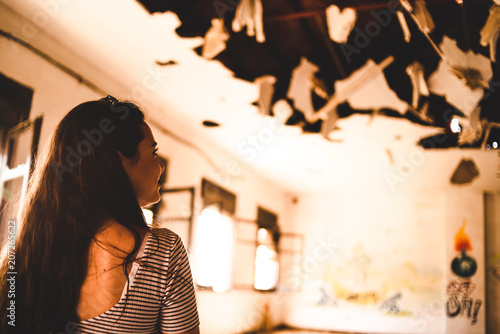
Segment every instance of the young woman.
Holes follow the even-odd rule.
[[[118,101],[110,96],[101,100],[82,103],[70,111],[59,123],[46,154],[39,157],[24,206],[24,211],[15,245],[15,296],[9,295],[8,262],[4,257],[0,269],[0,285],[1,333],[199,333],[199,322],[192,278],[186,251],[179,237],[168,229],[149,229],[145,222],[141,207],[158,202],[160,198],[158,181],[164,168],[156,157],[157,144],[141,110],[132,103]],[[5,312],[13,301],[15,306],[15,322]]]

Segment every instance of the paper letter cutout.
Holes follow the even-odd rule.
[[[405,42],[409,43],[411,36],[411,34],[408,26],[406,20],[402,11],[397,11],[397,17],[400,23],[404,36],[404,38]]]
[[[310,62],[305,58],[303,57],[300,64],[293,70],[289,88],[287,95],[290,98],[294,101],[294,106],[303,113],[306,119],[307,120],[312,118],[315,112],[312,101],[311,92],[313,88],[313,79],[314,73],[318,71],[318,67]]]
[[[491,63],[489,59],[470,50],[466,54],[456,46],[456,42],[444,35],[440,48],[443,52],[447,61],[441,60],[437,69],[430,77],[428,82],[430,91],[436,94],[444,95],[447,101],[468,116],[473,112],[481,99],[483,95],[483,88],[489,88],[489,83],[492,77]]]
[[[421,95],[425,96],[429,96],[429,91],[424,77],[423,68],[421,64],[415,61],[406,68],[406,72],[409,76],[413,87],[412,102],[412,106],[414,109],[418,109],[419,99]]]
[[[241,0],[237,7],[234,19],[232,23],[232,27],[235,32],[241,31],[242,27],[245,26],[247,27],[247,35],[252,37],[256,35],[257,42],[261,43],[265,42],[265,37],[263,29],[263,9],[262,5],[261,0]]]
[[[390,89],[383,73],[381,70],[368,80],[365,80],[359,83],[356,90],[348,95],[346,101],[355,109],[377,109],[387,108],[395,110],[402,114],[404,114],[408,108],[407,103],[399,99],[394,91]],[[355,81],[367,72],[372,72],[380,65],[376,64],[373,60],[369,59],[366,64],[346,79],[335,81],[335,95],[339,94],[340,96],[345,88],[350,86],[351,81]]]
[[[287,101],[283,99],[279,99],[273,106],[272,109],[274,116],[278,119],[280,124],[286,124],[287,120],[292,116],[293,112],[293,110]]]
[[[422,30],[426,32],[426,33],[430,33],[434,28],[434,23],[431,16],[426,7],[425,2],[424,0],[416,0],[414,4],[415,7],[414,12],[415,17],[419,24]]]
[[[260,91],[258,103],[260,111],[263,115],[270,115],[270,111],[272,99],[274,92],[274,83],[276,82],[276,78],[274,76],[266,75],[255,79],[255,83],[259,85],[259,93]]]
[[[481,33],[481,37],[480,41],[481,45],[486,46],[489,44],[490,48],[490,59],[494,62],[496,62],[496,49],[497,41],[499,36],[500,28],[500,6],[496,5],[491,5],[489,12],[489,16],[483,28],[480,33]]]
[[[214,18],[211,22],[212,24],[211,28],[207,32],[204,39],[205,40],[202,51],[202,55],[204,58],[211,59],[216,56],[226,48],[226,41],[228,40],[229,36],[224,26],[223,19]]]

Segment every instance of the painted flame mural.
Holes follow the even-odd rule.
[[[477,272],[477,262],[470,254],[473,248],[469,237],[464,230],[468,222],[465,219],[463,224],[456,234],[454,246],[455,250],[458,254],[454,257],[451,263],[451,271],[460,278],[452,279],[449,283],[446,291],[449,296],[446,306],[447,316],[451,318],[459,316],[466,317],[471,319],[471,324],[474,325],[478,323],[478,316],[482,301],[479,299],[474,300],[472,295],[477,285],[469,279]]]
[[[451,264],[451,268],[453,272],[458,276],[463,278],[467,278],[472,276],[476,273],[477,269],[477,263],[475,259],[466,252],[472,252],[472,245],[468,236],[465,232],[466,221],[464,221],[461,228],[460,228],[455,237],[455,250],[460,253],[453,259]]]

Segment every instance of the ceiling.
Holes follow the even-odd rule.
[[[347,77],[364,65],[369,58],[379,63],[392,54],[394,61],[383,70],[388,84],[401,100],[412,104],[412,84],[405,70],[409,65],[416,61],[422,64],[426,80],[437,69],[441,58],[410,16],[397,1],[363,0],[285,0],[263,1],[263,23],[266,42],[260,43],[246,34],[245,28],[237,33],[231,27],[238,1],[223,0],[209,1],[198,0],[180,1],[139,0],[150,13],[171,11],[177,14],[182,23],[176,31],[181,37],[203,37],[209,29],[213,18],[222,18],[229,36],[226,49],[214,57],[235,73],[236,77],[253,82],[257,78],[270,74],[276,78],[272,103],[284,98],[292,105],[294,113],[287,121],[287,125],[300,125],[305,132],[320,133],[323,121],[307,122],[302,111],[296,107],[287,94],[290,84],[292,72],[304,57],[317,66],[319,70],[314,74],[329,97],[335,94],[334,83]],[[489,0],[469,0],[459,4],[453,0],[429,0],[425,3],[436,27],[427,35],[438,48],[444,35],[456,41],[458,47],[464,51],[470,50],[489,58],[489,48],[480,44],[480,31],[484,26],[493,2]],[[435,126],[448,130],[450,118],[443,115],[446,110],[453,110],[453,115],[465,116],[462,111],[447,102],[443,96],[432,92],[425,100],[429,105],[424,119],[412,110],[402,114],[385,107],[377,113],[397,117],[403,117],[419,124]],[[325,9],[334,3],[342,10],[346,7],[356,8],[357,13],[356,24],[346,44],[335,43],[329,38]],[[480,119],[485,121],[500,122],[500,114],[497,110],[500,92],[492,90],[480,104],[481,108]],[[393,11],[383,24],[377,24],[376,17],[383,17],[383,12],[388,13],[389,8],[397,8],[404,14],[411,34],[410,42],[405,41],[401,26]],[[479,147],[484,141],[483,137],[459,143],[459,134],[449,133],[449,139],[436,147]],[[337,106],[338,118],[347,117],[354,113],[370,114],[374,109],[358,110],[343,102]],[[314,106],[317,111],[326,103],[326,99],[313,95]],[[498,79],[498,65],[492,63],[493,81]],[[366,43],[359,37],[365,32]],[[202,46],[195,49],[201,56]],[[375,29],[375,33],[370,33],[369,26]]]
[[[292,192],[327,191],[333,187],[349,189],[388,186],[387,173],[399,173],[403,162],[422,154],[418,147],[423,139],[446,133],[446,140],[432,139],[432,148],[447,148],[446,163],[439,156],[445,151],[428,149],[424,157],[425,163],[418,162],[418,172],[427,175],[430,183],[447,182],[462,157],[460,151],[475,152],[484,141],[486,126],[500,121],[497,107],[499,99],[497,63],[487,64],[492,71],[491,85],[481,90],[480,106],[481,135],[478,139],[459,143],[460,135],[449,132],[449,119],[456,114],[466,125],[472,118],[451,104],[441,95],[432,93],[420,99],[415,110],[402,110],[370,105],[379,94],[378,88],[364,83],[357,86],[370,87],[357,97],[367,107],[359,108],[351,106],[352,100],[339,100],[336,106],[336,116],[326,133],[321,130],[332,118],[308,122],[300,103],[288,94],[295,70],[304,58],[317,67],[314,82],[320,89],[307,91],[315,110],[320,110],[343,89],[340,83],[353,77],[371,59],[378,65],[392,55],[393,60],[376,80],[365,80],[377,86],[389,85],[381,91],[385,100],[391,93],[398,105],[411,106],[413,88],[405,68],[415,60],[422,64],[427,82],[440,67],[440,56],[405,12],[411,35],[410,43],[405,42],[400,24],[393,13],[387,25],[361,46],[358,31],[364,31],[390,5],[381,1],[334,1],[341,9],[347,4],[357,9],[358,18],[346,44],[335,43],[328,38],[325,10],[333,1],[305,0],[276,0],[263,2],[263,24],[266,41],[260,44],[245,34],[245,28],[239,33],[232,32],[231,23],[235,13],[236,0],[137,1],[111,0],[107,1],[91,0],[59,1],[60,6],[48,12],[45,0],[1,0],[30,20],[43,12],[49,13],[49,19],[40,26],[57,40],[98,70],[94,71],[53,50],[55,58],[64,59],[68,66],[83,73],[91,81],[104,83],[103,74],[125,83],[131,98],[147,105],[154,122],[188,143],[191,135],[176,131],[182,127],[172,125],[178,122],[203,135],[273,182]],[[483,0],[468,0],[461,6],[450,0],[429,0],[426,5],[437,27],[428,35],[436,45],[440,45],[444,35],[457,42],[459,47],[489,57],[489,48],[479,45],[479,32],[484,25],[492,2]],[[205,34],[210,27],[212,18],[222,17],[229,36],[226,48],[212,60],[201,57]],[[274,108],[265,113],[258,107],[261,91],[255,79],[269,74],[276,78],[270,104],[285,100],[291,108],[291,113],[278,114]],[[405,177],[404,185],[417,184],[419,179]],[[346,45],[357,47],[357,52],[346,54]],[[466,58],[466,65],[476,65],[476,58]],[[219,124],[215,127],[203,126],[204,120]],[[32,39],[31,43],[36,46],[47,41]],[[429,107],[425,114],[421,109],[426,103]],[[224,162],[216,162],[219,168],[224,169]],[[500,141],[494,127],[491,133]]]

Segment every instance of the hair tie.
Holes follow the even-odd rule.
[[[105,96],[107,97],[100,99],[110,103],[112,105],[114,105],[118,103],[119,101],[114,97],[110,95]]]

